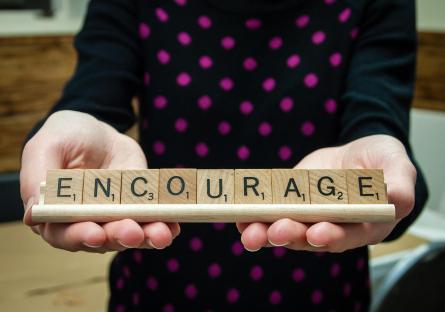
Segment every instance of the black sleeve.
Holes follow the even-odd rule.
[[[360,34],[354,47],[345,89],[341,99],[342,114],[341,125],[340,143],[346,143],[365,136],[376,134],[386,134],[397,138],[404,144],[417,169],[418,173],[415,192],[416,196],[415,207],[411,214],[402,220],[385,241],[395,240],[404,232],[420,213],[426,201],[428,194],[424,178],[412,155],[408,140],[409,134],[409,115],[413,92],[415,76],[416,51],[415,0],[370,0],[366,8],[360,28]]]
[[[137,15],[134,1],[128,0],[92,0],[89,6],[86,18],[82,29],[76,37],[74,43],[78,58],[77,65],[73,76],[65,87],[62,96],[48,114],[62,110],[73,110],[88,113],[109,124],[122,132],[131,127],[135,121],[135,116],[131,104],[131,100],[137,93],[142,75],[141,70],[141,49],[138,37]],[[35,127],[33,133],[37,132],[44,120]]]

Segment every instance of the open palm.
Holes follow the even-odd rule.
[[[408,156],[402,143],[393,137],[385,135],[374,135],[359,139],[343,146],[319,149],[308,155],[295,167],[299,169],[321,169],[378,168],[383,169],[388,190],[388,200],[396,206],[396,222],[386,223],[335,224],[327,222],[321,222],[314,224],[305,224],[288,219],[281,219],[270,225],[261,223],[241,224],[236,225],[242,234],[241,239],[247,250],[257,250],[264,246],[284,246],[297,250],[306,250],[338,252],[380,242],[388,236],[399,221],[410,213],[414,205],[414,191],[416,179],[416,171]]]

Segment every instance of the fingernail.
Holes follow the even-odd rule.
[[[289,244],[289,242],[286,242],[282,244],[279,244],[272,242],[270,239],[269,242],[272,246],[276,247],[280,247],[285,246]]]
[[[136,246],[131,246],[121,242],[122,241],[117,240],[118,243],[122,246],[128,249],[136,248]]]
[[[34,202],[34,197],[30,197],[27,202],[25,206],[25,211],[23,216],[23,220],[21,221],[26,224],[27,217]],[[30,221],[29,224],[32,224],[32,220],[30,215],[29,218]]]
[[[260,250],[262,248],[254,249],[249,249],[246,247],[244,247],[247,251],[252,252],[256,252]]]
[[[313,247],[318,248],[324,247],[327,245],[319,245],[312,243],[308,240],[307,242],[309,242],[307,243]]]
[[[86,242],[83,242],[83,245],[87,246],[85,247],[94,248],[99,248],[103,246],[101,245],[96,245],[90,244]]]
[[[152,242],[151,239],[147,239],[146,241],[149,246],[153,248],[158,250],[163,249],[163,248],[155,246]]]

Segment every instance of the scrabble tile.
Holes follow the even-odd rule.
[[[308,170],[290,169],[272,169],[272,179],[273,199],[273,203],[280,204],[309,204],[310,200],[309,181]]]
[[[146,169],[144,170],[128,170],[122,171],[122,181],[121,204],[158,204],[159,169]]]
[[[310,194],[311,204],[348,204],[348,198],[346,176],[346,170],[309,170]]]
[[[387,199],[386,188],[384,180],[383,170],[356,169],[347,170],[347,183],[349,202],[351,204],[387,204]]]
[[[121,184],[121,170],[88,169],[86,169],[84,176],[83,203],[88,204],[120,204]]]
[[[198,204],[234,204],[234,170],[230,169],[198,169],[197,174],[197,200]]]
[[[272,202],[271,170],[272,169],[235,169],[235,204],[271,204]]]
[[[47,174],[45,191],[44,202],[46,204],[82,204],[84,170],[80,169],[59,169],[57,170],[48,170]]]
[[[177,169],[160,169],[159,199],[159,203],[164,204],[196,204],[197,189],[196,187],[197,169],[175,168]]]

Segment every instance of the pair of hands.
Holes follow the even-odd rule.
[[[45,180],[47,169],[64,168],[99,168],[108,169],[147,168],[147,162],[144,154],[137,142],[117,131],[108,125],[87,114],[71,111],[61,111],[51,115],[41,129],[25,146],[22,157],[22,168],[20,174],[21,193],[25,208],[24,223],[28,225],[47,242],[54,247],[72,251],[81,250],[95,252],[119,251],[129,248],[152,248],[161,249],[167,247],[180,232],[179,224],[157,222],[140,224],[128,219],[101,224],[90,222],[83,222],[71,224],[32,224],[30,207],[38,202],[40,182]],[[398,140],[386,135],[373,135],[352,142],[343,146],[320,149],[306,156],[296,167],[309,169],[376,168],[384,169],[389,201],[396,206],[396,221],[391,223],[336,224],[325,222],[306,224],[283,218],[271,224],[258,223],[236,224],[241,234],[241,240],[247,250],[255,251],[268,246],[285,246],[290,249],[301,250],[338,252],[380,242],[392,231],[398,221],[410,213],[414,204],[414,190],[416,178],[416,170],[407,155],[405,148]]]

